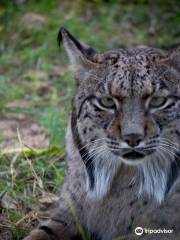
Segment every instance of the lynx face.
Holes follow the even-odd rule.
[[[179,89],[175,86],[168,86],[166,78],[162,79],[162,76],[158,75],[158,70],[152,64],[148,56],[151,51],[141,50],[135,54],[131,53],[119,57],[115,65],[109,66],[102,70],[102,76],[91,75],[86,81],[86,86],[90,90],[86,92],[82,83],[79,87],[76,100],[78,101],[82,94],[82,90],[84,95],[79,103],[79,116],[77,124],[79,135],[83,145],[90,143],[88,148],[93,149],[97,149],[97,153],[101,152],[113,155],[118,160],[130,165],[139,164],[156,154],[160,152],[165,153],[166,145],[171,142],[177,142],[175,128],[172,132],[172,125],[178,118],[178,110],[180,105],[179,96]],[[175,76],[171,75],[172,79],[175,79]],[[168,150],[172,151],[172,147]]]
[[[73,109],[71,125],[74,138],[82,158],[87,170],[87,174],[88,192],[97,198],[102,198],[108,193],[115,175],[123,163],[131,166],[137,168],[137,179],[140,193],[146,193],[150,196],[154,196],[158,201],[162,201],[167,190],[168,181],[168,177],[172,163],[179,161],[176,157],[179,151],[180,101],[180,56],[178,48],[171,53],[166,54],[157,49],[150,48],[122,49],[113,50],[103,54],[98,54],[92,49],[80,43],[66,30],[62,29],[61,34],[65,47],[75,71],[75,76],[78,83],[77,89],[73,105]]]

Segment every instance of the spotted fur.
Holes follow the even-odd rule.
[[[66,139],[68,169],[64,184],[61,190],[59,201],[49,223],[42,226],[39,231],[44,230],[48,238],[43,239],[81,239],[78,228],[79,224],[90,234],[91,239],[102,240],[110,240],[123,235],[130,239],[127,234],[132,234],[136,226],[175,229],[171,239],[179,240],[180,228],[179,213],[180,201],[180,174],[179,170],[180,164],[179,156],[180,128],[180,48],[175,49],[167,53],[154,48],[117,49],[100,54],[77,40],[65,29],[61,29],[58,39],[62,41],[73,67],[77,84],[77,88],[73,103],[72,111],[69,121]],[[33,240],[40,239],[37,233],[26,239]],[[155,239],[144,236],[140,239]],[[109,101],[107,106],[102,104],[105,98],[105,103]],[[164,239],[159,234],[156,239]]]

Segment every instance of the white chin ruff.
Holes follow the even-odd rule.
[[[167,184],[169,173],[171,160],[170,157],[166,158],[159,156],[152,156],[148,158],[147,158],[145,162],[143,162],[137,166],[139,173],[139,195],[144,195],[150,197],[148,198],[153,198],[159,203],[161,203],[164,199],[167,186]]]
[[[116,157],[111,154],[107,154],[103,156],[101,156],[94,161],[94,185],[92,190],[90,187],[89,177],[87,177],[87,187],[88,197],[98,200],[99,200],[106,196],[108,193],[111,187],[112,182],[115,175],[121,164],[121,163]]]
[[[96,159],[94,163],[94,186],[91,190],[90,186],[89,178],[87,176],[87,187],[88,197],[99,200],[107,195],[111,187],[113,179],[117,171],[122,163],[137,168],[137,176],[133,176],[138,180],[139,187],[139,191],[137,194],[140,196],[146,196],[153,199],[159,203],[161,203],[164,199],[165,194],[167,186],[167,182],[169,173],[171,159],[169,158],[165,159],[160,156],[154,156],[149,157],[145,160],[140,160],[133,164],[129,161],[123,161],[121,158],[121,161],[115,156],[111,154],[104,156],[102,156]]]

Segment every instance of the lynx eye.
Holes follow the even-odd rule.
[[[158,108],[162,106],[166,103],[166,98],[164,97],[153,97],[150,102],[149,104],[151,106],[149,107]]]
[[[115,108],[116,105],[115,104],[114,100],[112,98],[108,97],[104,97],[100,99],[99,98],[99,102],[102,107],[107,108]]]

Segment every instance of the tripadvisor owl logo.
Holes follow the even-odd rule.
[[[164,229],[166,228],[160,229],[162,228],[154,229],[144,228],[140,227],[136,227],[134,231],[136,235],[140,235],[139,236],[143,234],[169,234],[173,233],[173,229]]]
[[[143,228],[141,227],[136,227],[135,230],[135,234],[138,235],[142,235],[143,233]]]

